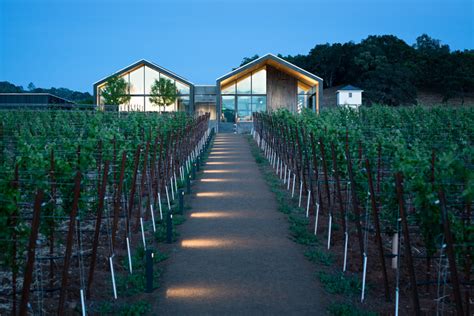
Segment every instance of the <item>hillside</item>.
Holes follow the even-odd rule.
[[[17,86],[7,81],[0,81],[0,93],[49,93],[57,96],[77,103],[88,104],[93,104],[93,98],[91,94],[87,92],[81,92],[72,90],[65,88],[56,88],[52,87],[48,89],[42,88],[37,88],[31,83],[26,91],[22,86]]]
[[[443,95],[434,91],[428,90],[421,90],[421,89],[417,91],[417,96],[416,100],[418,105],[436,105],[443,104]],[[336,93],[338,89],[342,88],[345,84],[333,87],[324,89],[323,94],[322,102],[325,107],[331,107],[336,106]],[[458,97],[449,99],[445,104],[450,105],[457,106],[462,105],[462,99]],[[464,105],[470,105],[474,106],[474,93],[469,93],[464,99]],[[363,101],[365,104],[364,99],[364,93],[363,96]]]

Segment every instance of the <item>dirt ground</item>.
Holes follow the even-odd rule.
[[[188,220],[179,228],[180,238],[171,251],[171,256],[166,265],[160,288],[154,293],[156,298],[153,304],[153,314],[168,315],[228,315],[232,314],[303,315],[324,315],[328,304],[323,291],[317,281],[311,263],[305,259],[301,246],[289,240],[288,224],[284,214],[277,211],[277,201],[263,178],[251,153],[248,141],[242,135],[226,134],[218,134],[202,175],[194,186],[190,204],[192,208],[187,215]]]

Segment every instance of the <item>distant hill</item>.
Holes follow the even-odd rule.
[[[21,86],[17,86],[7,81],[2,81],[4,82],[0,82],[0,93],[49,93],[68,100],[72,101],[76,103],[85,104],[93,104],[93,97],[90,93],[86,92],[81,92],[72,90],[65,88],[55,88],[53,87],[48,89],[42,88],[36,88],[31,82],[26,90]]]

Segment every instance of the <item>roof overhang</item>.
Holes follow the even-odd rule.
[[[218,78],[217,83],[218,86],[223,86],[252,72],[267,65],[271,66],[296,78],[302,82],[309,86],[315,86],[323,83],[323,79],[281,58],[272,54],[267,54],[259,58],[228,73]]]

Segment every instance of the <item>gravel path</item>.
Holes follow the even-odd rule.
[[[191,202],[192,209],[188,215],[188,220],[179,228],[180,237],[168,262],[153,310],[153,314],[167,315],[326,315],[322,291],[318,285],[312,265],[304,258],[302,249],[288,238],[288,224],[284,215],[278,212],[276,199],[265,182],[251,153],[249,143],[242,135],[226,134],[218,134],[201,178],[193,188],[194,192]]]

